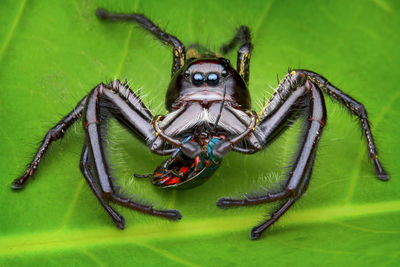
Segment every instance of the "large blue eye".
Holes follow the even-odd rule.
[[[200,73],[195,73],[192,78],[192,83],[197,86],[199,86],[203,84],[204,82],[204,78],[202,74]]]
[[[215,73],[210,73],[207,78],[207,84],[211,86],[214,86],[218,84],[219,82],[219,76]]]

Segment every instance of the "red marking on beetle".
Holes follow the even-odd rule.
[[[196,165],[197,167],[200,162],[200,156],[197,156],[195,159],[195,167]]]
[[[174,178],[173,178],[166,182],[166,184],[170,185],[175,184],[181,183],[180,182],[180,178],[176,177]]]
[[[186,174],[188,170],[188,167],[186,166],[184,166],[180,169],[179,174],[183,173],[181,174]]]

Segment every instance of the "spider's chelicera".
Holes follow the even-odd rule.
[[[186,48],[177,38],[163,31],[142,14],[111,14],[100,8],[96,14],[101,19],[109,21],[128,21],[137,23],[160,40],[173,48],[172,78],[167,93],[166,102],[167,116],[154,116],[141,100],[126,84],[116,80],[109,84],[100,84],[81,100],[75,108],[48,132],[24,175],[13,182],[12,189],[21,189],[35,173],[40,160],[52,142],[62,137],[65,131],[82,116],[87,138],[83,148],[80,165],[83,174],[99,201],[118,227],[122,229],[126,226],[124,218],[109,205],[110,201],[141,212],[174,220],[181,219],[181,214],[176,210],[160,210],[120,195],[113,185],[104,153],[102,138],[105,124],[106,113],[116,118],[127,127],[157,155],[172,155],[150,174],[134,176],[150,178],[154,185],[164,188],[182,188],[191,187],[203,182],[211,176],[221,163],[224,156],[231,151],[249,154],[263,150],[291,125],[291,121],[304,116],[303,128],[304,132],[297,155],[287,177],[286,185],[279,192],[267,192],[239,199],[228,197],[220,198],[217,202],[217,206],[224,208],[228,207],[254,205],[278,201],[282,202],[267,220],[251,230],[251,239],[256,239],[286,212],[306,190],[310,179],[318,143],[327,118],[323,92],[346,107],[351,113],[359,118],[362,130],[367,141],[369,155],[374,165],[377,177],[382,180],[389,179],[378,158],[366,111],[363,105],[331,84],[319,74],[306,70],[291,70],[284,78],[273,95],[258,114],[251,110],[251,103],[248,89],[250,56],[252,48],[250,32],[246,26],[241,26],[232,40],[221,48],[221,53],[225,54],[238,45],[237,68],[233,68],[228,60],[196,44]]]

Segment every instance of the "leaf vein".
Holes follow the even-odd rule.
[[[3,44],[0,50],[0,58],[2,57],[9,43],[13,36],[15,30],[19,22],[25,6],[26,2],[26,0],[23,0],[19,8],[16,16],[9,32],[4,43]]]

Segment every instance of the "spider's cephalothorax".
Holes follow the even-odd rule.
[[[231,151],[249,154],[263,150],[291,125],[292,121],[300,117],[304,118],[303,126],[304,132],[297,155],[287,177],[285,186],[278,192],[263,192],[254,196],[246,196],[241,199],[226,197],[217,200],[217,207],[228,207],[254,205],[277,201],[282,202],[267,220],[251,230],[251,238],[256,239],[288,210],[305,191],[310,179],[317,147],[323,129],[326,123],[326,111],[323,92],[342,104],[352,113],[360,119],[363,133],[367,141],[369,155],[374,164],[377,177],[382,180],[389,179],[378,158],[366,111],[363,105],[331,84],[319,74],[305,70],[293,70],[288,73],[279,85],[272,97],[258,114],[252,111],[248,88],[250,56],[252,47],[249,28],[241,26],[232,40],[221,48],[221,53],[225,54],[239,44],[236,70],[232,67],[227,59],[220,57],[197,44],[190,46],[188,50],[177,38],[163,31],[141,14],[111,14],[99,8],[96,15],[101,19],[111,21],[129,21],[137,23],[159,39],[173,48],[172,79],[167,92],[166,105],[168,112],[165,116],[154,116],[141,100],[127,85],[116,80],[109,84],[100,84],[81,100],[72,112],[67,115],[47,133],[33,160],[28,167],[25,174],[13,182],[12,189],[22,189],[28,179],[34,175],[41,159],[52,141],[59,139],[70,126],[82,116],[87,139],[83,148],[80,167],[85,178],[101,204],[119,228],[123,229],[125,225],[124,218],[109,205],[110,201],[144,213],[176,220],[182,218],[178,210],[158,210],[120,195],[114,188],[103,150],[103,136],[106,114],[111,114],[126,126],[156,154],[171,156],[148,175],[134,175],[138,177],[149,177],[154,185],[165,188],[185,188],[197,185],[208,179],[221,163],[223,157]]]

